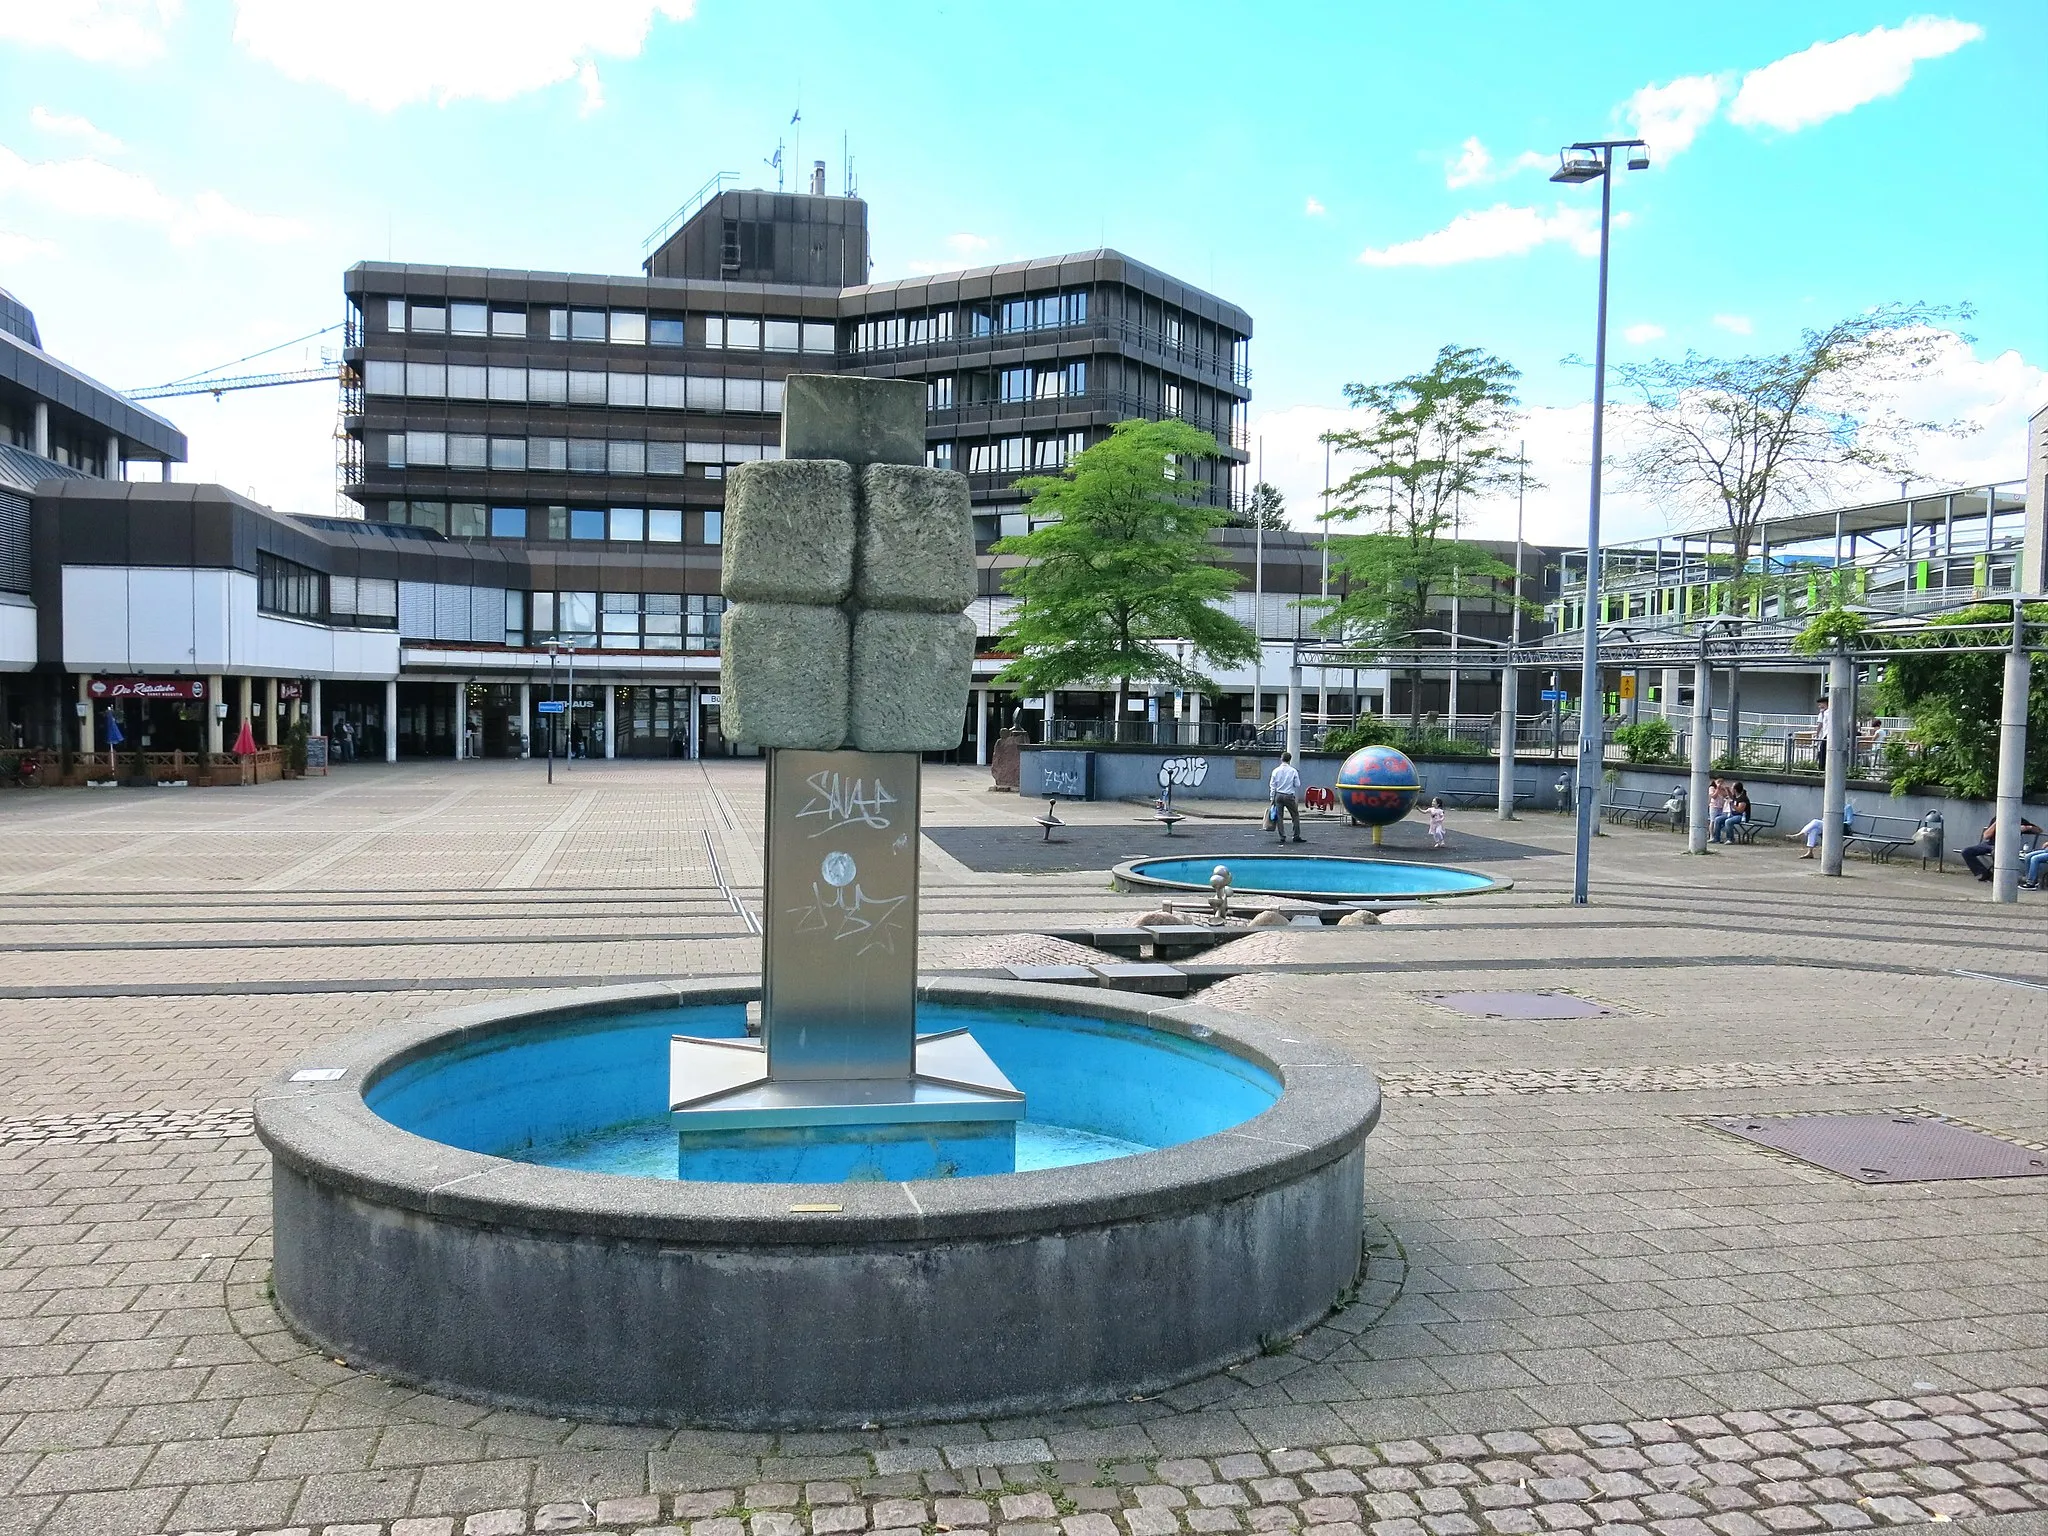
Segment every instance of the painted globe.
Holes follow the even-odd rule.
[[[1399,821],[1412,809],[1421,791],[1418,773],[1412,761],[1400,750],[1383,746],[1365,746],[1347,757],[1336,778],[1336,794],[1352,820],[1362,825],[1383,826]]]

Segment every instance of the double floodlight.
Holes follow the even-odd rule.
[[[1628,141],[1603,141],[1573,144],[1561,150],[1559,169],[1549,178],[1553,183],[1579,184],[1596,180],[1606,174],[1609,168],[1608,154],[1615,149],[1627,149],[1626,167],[1631,170],[1646,170],[1650,164],[1648,146],[1642,140]]]

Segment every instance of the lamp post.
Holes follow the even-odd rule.
[[[547,782],[552,785],[554,778],[554,747],[557,716],[552,711],[548,713],[547,728]],[[549,660],[548,698],[550,703],[556,702],[556,662],[558,643],[557,639],[551,638],[545,642]]]
[[[1604,713],[1599,685],[1600,518],[1611,193],[1616,149],[1627,149],[1626,165],[1631,171],[1648,168],[1648,146],[1641,140],[1575,142],[1561,151],[1560,166],[1550,180],[1571,185],[1598,179],[1602,185],[1591,462],[1584,611],[1584,655],[1581,684],[1576,806],[1577,810],[1573,903],[1587,904],[1591,840],[1597,828],[1599,780],[1604,760]]]

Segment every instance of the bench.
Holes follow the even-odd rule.
[[[1675,831],[1685,824],[1684,798],[1669,791],[1634,790],[1616,786],[1608,790],[1607,813],[1615,819],[1646,829],[1654,822],[1661,821]],[[1678,802],[1675,810],[1672,805],[1674,799]]]
[[[1779,804],[1767,802],[1752,802],[1749,817],[1730,829],[1731,840],[1753,845],[1758,834],[1763,831],[1774,830],[1779,824],[1782,809]]]
[[[1921,823],[1917,819],[1897,816],[1867,815],[1856,813],[1845,836],[1844,852],[1860,849],[1866,853],[1872,862],[1888,862],[1891,856],[1901,848],[1913,846]]]

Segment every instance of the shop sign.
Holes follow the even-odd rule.
[[[281,701],[295,700],[303,697],[304,684],[297,680],[281,680],[278,685],[278,696]]]
[[[97,700],[141,699],[146,700],[198,701],[206,698],[205,680],[200,678],[148,678],[144,677],[106,678],[93,678],[88,687],[89,693]]]

